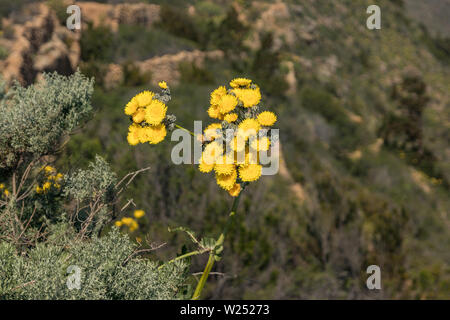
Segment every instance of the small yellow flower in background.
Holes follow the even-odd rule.
[[[160,81],[158,84],[158,86],[162,89],[167,89],[168,87],[166,82],[164,81]]]
[[[57,168],[55,168],[51,166],[46,166],[40,169],[45,172],[44,173],[45,179],[42,185],[42,186],[37,185],[35,188],[35,192],[38,194],[43,194],[47,193],[51,190],[56,191],[55,189],[60,189],[64,177],[62,173],[58,173],[56,169]],[[52,190],[52,186],[54,187]]]
[[[138,230],[138,223],[134,220],[133,220],[128,227],[129,227],[130,232],[132,232],[136,230],[137,228]]]
[[[0,183],[0,190],[2,190],[5,186],[3,183]]]
[[[50,166],[45,166],[44,169],[46,175],[54,174],[53,173],[57,170],[54,167]]]
[[[8,197],[10,193],[8,189],[4,189],[4,194],[7,198]]]
[[[134,217],[138,219],[143,217],[145,214],[144,210],[135,210],[134,213]]]
[[[42,188],[44,192],[49,190],[51,186],[51,183],[47,181],[47,182],[44,183]]]
[[[277,119],[276,115],[272,112],[268,111],[263,111],[265,112],[260,113],[257,117],[258,122],[263,126],[272,126],[277,120]]]
[[[139,244],[142,243],[142,238],[140,237],[136,237],[136,240]]]
[[[134,230],[138,229],[138,225],[137,221],[130,217],[123,217],[120,221],[116,221],[115,225],[119,227],[124,225],[127,226],[130,231],[131,232],[136,231]]]

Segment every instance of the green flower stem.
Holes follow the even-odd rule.
[[[177,124],[175,124],[175,128],[176,127],[183,130],[187,131],[189,133],[194,137],[195,137],[195,134],[189,130]]]
[[[222,246],[224,242],[227,233],[231,225],[233,216],[235,215],[238,205],[239,201],[242,191],[238,195],[234,200],[233,205],[225,226],[222,232],[217,240],[215,245],[215,249],[210,252],[208,260],[202,275],[198,283],[192,298],[192,300],[197,300],[199,299],[210,272],[214,264],[215,260],[216,249]]]
[[[177,257],[158,267],[158,269],[160,269],[164,267],[166,265],[182,259],[186,258],[190,256],[196,255],[204,253],[204,251],[196,250],[182,255]]]

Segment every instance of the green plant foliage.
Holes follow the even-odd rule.
[[[170,299],[181,298],[190,293],[186,285],[187,267],[186,262],[179,261],[159,267],[157,262],[141,256],[141,252],[151,252],[149,248],[144,249],[114,227],[110,228],[109,224],[120,211],[118,207],[119,196],[125,187],[103,158],[96,156],[86,169],[70,168],[67,174],[58,173],[54,167],[46,165],[60,150],[63,137],[73,133],[92,114],[91,99],[94,82],[78,72],[68,78],[56,74],[44,74],[44,82],[24,88],[17,84],[6,92],[3,81],[0,87],[0,122],[2,162],[0,184],[0,299]],[[69,288],[68,283],[73,275],[70,266],[76,266],[80,271],[80,288]]]
[[[0,299],[7,299],[134,299],[173,299],[177,297],[183,284],[186,265],[181,262],[168,265],[161,269],[157,269],[157,264],[146,259],[133,256],[136,246],[126,235],[120,234],[115,227],[106,236],[99,238],[94,238],[88,241],[79,241],[76,237],[76,232],[67,225],[55,225],[51,240],[46,243],[39,244],[24,255],[18,254],[14,246],[6,242],[0,242]],[[69,266],[76,266],[80,268],[80,288],[69,289],[67,282],[71,274],[67,271]]]
[[[8,98],[1,101],[0,106],[0,112],[2,116],[0,124],[0,170],[12,167],[23,157],[30,156],[34,158],[54,152],[63,136],[69,133],[91,114],[92,108],[90,104],[90,99],[93,89],[93,80],[89,80],[78,71],[72,76],[68,78],[55,74],[44,75],[44,84],[32,85],[26,88],[17,85],[8,92]]]

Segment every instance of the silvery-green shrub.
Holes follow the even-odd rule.
[[[60,187],[45,193],[35,191],[42,174],[42,166],[54,159],[63,142],[71,132],[92,116],[91,96],[93,92],[93,81],[78,72],[66,78],[55,73],[44,75],[44,81],[25,88],[16,83],[8,90],[4,83],[0,82],[0,181],[9,191],[9,196],[0,192],[0,299],[167,299],[180,298],[185,287],[187,265],[181,261],[158,268],[158,263],[138,254],[139,246],[116,228],[109,226],[119,200],[118,179],[105,160],[99,156],[85,169],[71,168],[70,173],[65,175]],[[75,276],[78,280],[73,282]]]

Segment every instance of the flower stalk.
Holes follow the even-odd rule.
[[[224,228],[222,232],[216,242],[214,249],[210,252],[208,260],[202,275],[198,283],[194,293],[191,300],[198,300],[200,297],[203,289],[213,266],[216,259],[216,255],[217,251],[221,252],[225,238],[225,237],[228,232],[237,209],[242,191],[240,194],[235,198],[228,218]]]

